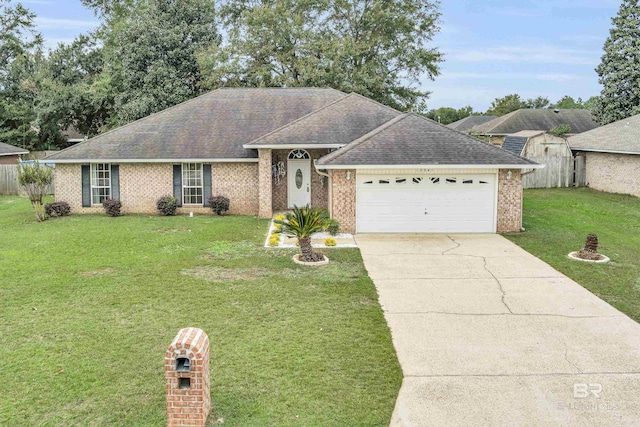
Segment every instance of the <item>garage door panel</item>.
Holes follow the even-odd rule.
[[[359,176],[357,186],[357,224],[358,232],[493,232],[495,212],[495,174],[477,175],[453,175],[365,176]]]

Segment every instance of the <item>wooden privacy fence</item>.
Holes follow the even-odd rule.
[[[548,157],[533,157],[529,158],[537,163],[545,165],[545,168],[536,170],[532,173],[523,176],[523,185],[525,189],[538,188],[564,188],[585,185],[585,156],[567,157],[562,157],[550,156]]]
[[[24,193],[20,187],[18,183],[18,165],[0,165],[0,195],[23,195]],[[48,186],[47,190],[47,194],[54,194],[54,182],[52,182],[50,186]]]

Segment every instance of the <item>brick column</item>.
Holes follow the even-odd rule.
[[[331,176],[332,217],[340,223],[340,229],[347,233],[355,233],[356,229],[356,170],[333,170],[330,172]]]
[[[510,170],[500,169],[498,175],[497,231],[499,233],[520,232],[522,225],[522,207],[523,187],[521,170]],[[508,179],[510,173],[512,176]]]
[[[167,414],[167,427],[173,427],[184,426],[201,427],[205,426],[211,408],[210,393],[209,356],[209,338],[200,328],[185,328],[180,330],[166,352],[165,359],[166,394]]]
[[[258,149],[258,155],[259,159],[258,170],[259,196],[259,218],[271,218],[272,214],[272,149]]]

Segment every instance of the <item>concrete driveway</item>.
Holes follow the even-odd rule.
[[[377,288],[404,375],[391,426],[567,425],[640,426],[640,325],[621,313],[545,263],[498,235],[357,235],[356,239],[367,269]]]

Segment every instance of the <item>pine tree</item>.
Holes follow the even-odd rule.
[[[596,68],[599,78],[599,82],[604,86],[594,112],[598,122],[602,125],[616,121],[640,113],[640,8],[637,0],[624,0],[616,17],[612,19],[613,27],[610,31],[610,35],[604,45],[604,53],[601,64]]]

